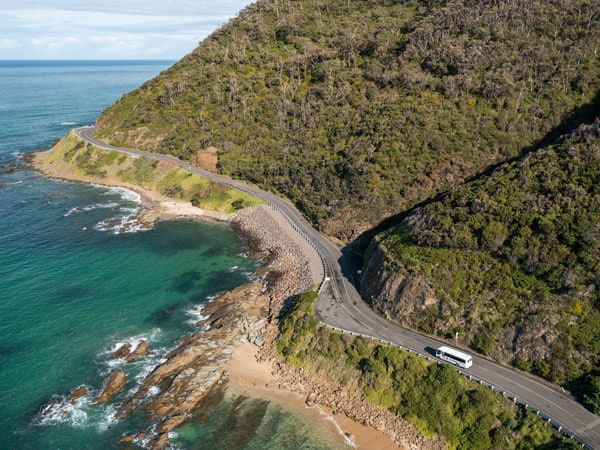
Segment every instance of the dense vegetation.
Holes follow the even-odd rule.
[[[281,335],[277,344],[280,353],[292,367],[301,368],[308,372],[318,371],[325,374],[330,380],[343,383],[364,393],[369,401],[407,419],[426,435],[444,434],[449,448],[466,449],[513,448],[523,449],[538,448],[575,448],[574,443],[564,443],[548,426],[529,411],[522,409],[495,392],[474,382],[470,382],[449,366],[436,364],[392,346],[376,343],[370,340],[339,333],[320,326],[311,310],[317,295],[313,291],[301,297],[290,314],[283,321]]]
[[[600,19],[596,0],[475,1],[471,0],[288,0],[259,0],[207,39],[182,61],[127,96],[103,114],[97,123],[100,136],[114,143],[147,148],[192,160],[198,151],[212,145],[219,149],[219,170],[286,195],[326,232],[348,240],[380,220],[463,181],[490,166],[516,156],[543,139],[550,131],[579,118],[573,111],[589,102],[599,88]]]
[[[478,351],[513,363],[519,368],[534,372],[555,382],[572,383],[592,410],[600,411],[600,245],[600,119],[590,125],[583,125],[560,141],[503,166],[490,175],[469,183],[410,214],[399,227],[383,236],[381,242],[395,273],[418,278],[436,300],[405,315],[396,309],[397,298],[389,298],[378,304],[399,321],[432,334],[451,337],[458,331],[462,341]]]
[[[248,195],[242,192],[208,180],[184,169],[144,157],[135,158],[113,151],[106,151],[82,141],[72,132],[57,143],[47,158],[45,163],[62,173],[94,179],[109,184],[113,182],[117,184],[129,183],[160,192],[170,198],[189,201],[195,206],[205,209],[230,213],[263,202],[259,199]]]

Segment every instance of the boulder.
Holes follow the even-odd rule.
[[[71,392],[67,399],[73,406],[79,398],[83,397],[88,394],[89,391],[88,391],[87,387],[82,385]]]
[[[146,341],[142,340],[138,346],[130,353],[126,356],[125,360],[129,362],[138,358],[144,356],[148,354],[148,345]]]
[[[103,390],[101,394],[95,400],[96,403],[104,403],[108,401],[126,385],[128,381],[127,375],[122,371],[116,370],[109,375],[105,381]]]
[[[112,353],[110,358],[113,359],[123,359],[127,357],[130,353],[132,347],[130,343],[126,343],[122,345],[116,350],[116,351]]]

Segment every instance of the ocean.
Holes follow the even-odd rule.
[[[50,180],[25,167],[20,159],[24,153],[48,148],[72,128],[94,123],[100,112],[124,94],[171,65],[168,61],[0,61],[0,449],[95,449],[118,448],[120,436],[149,426],[142,413],[122,421],[115,418],[117,400],[101,406],[92,403],[105,377],[116,365],[107,356],[122,343],[147,339],[152,353],[126,367],[130,380],[125,391],[132,391],[175,345],[178,338],[194,330],[202,304],[219,293],[249,281],[257,263],[243,256],[244,249],[238,237],[225,225],[177,220],[160,222],[153,230],[122,232],[121,225],[141,208],[137,194],[126,190]],[[342,448],[339,435],[297,412],[261,399],[242,399],[233,405],[223,399],[204,421],[195,421],[175,431],[171,438],[173,448],[190,449],[208,448],[215,449]],[[72,405],[65,400],[72,390],[84,384],[91,392]],[[40,415],[40,410],[51,402],[64,407],[56,414]]]

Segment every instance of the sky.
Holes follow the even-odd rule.
[[[253,1],[247,0],[0,0],[0,59],[158,59],[177,60],[193,50],[200,41],[229,20]]]

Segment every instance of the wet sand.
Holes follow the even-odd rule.
[[[382,433],[372,428],[362,425],[339,413],[334,415],[332,410],[319,404],[307,405],[305,397],[291,391],[279,388],[279,379],[274,375],[268,362],[257,360],[258,348],[254,344],[244,343],[236,346],[233,352],[231,360],[225,367],[229,374],[227,388],[234,394],[266,399],[282,403],[287,407],[308,415],[311,419],[330,423],[331,428],[340,433],[340,439],[360,449],[395,450],[399,448],[392,440]]]

